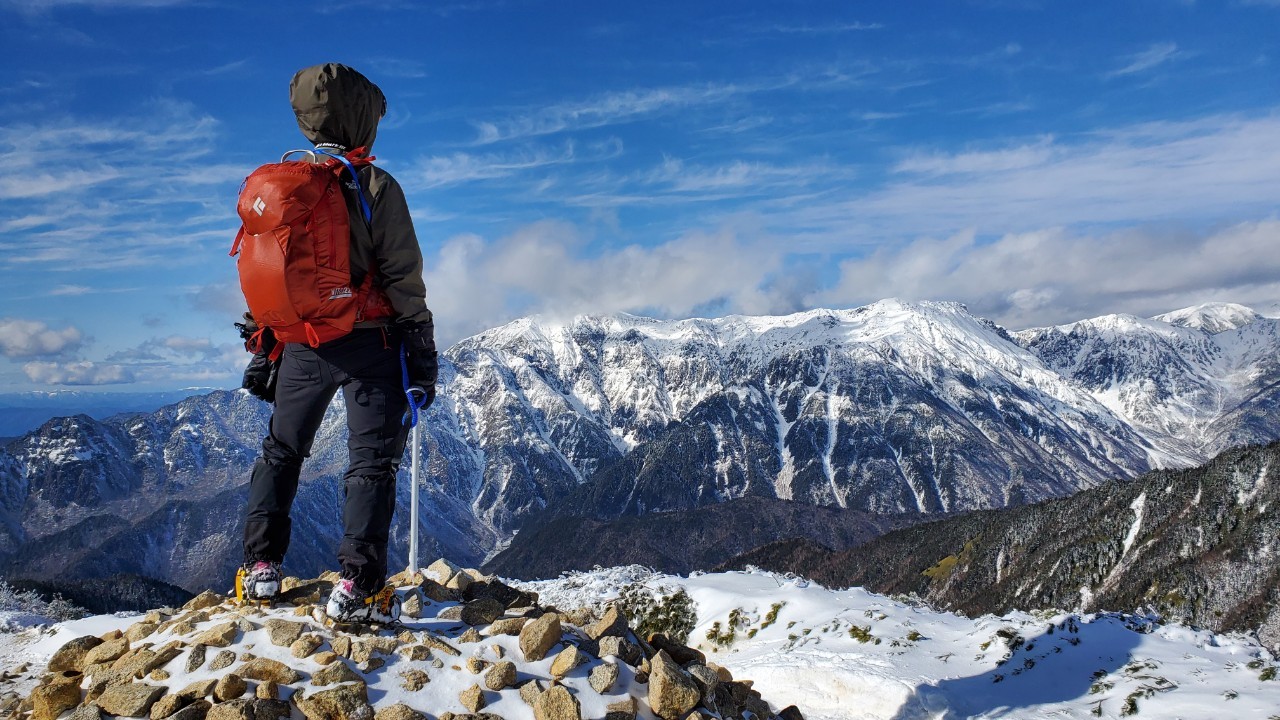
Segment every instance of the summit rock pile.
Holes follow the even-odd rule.
[[[24,699],[13,692],[0,697],[0,717],[9,720],[97,720],[111,716],[157,720],[573,720],[695,719],[801,718],[794,706],[776,713],[747,680],[738,680],[697,651],[658,634],[639,638],[615,604],[596,612],[580,609],[567,613],[539,605],[536,594],[511,587],[494,578],[441,560],[419,573],[401,573],[391,579],[404,601],[401,623],[391,627],[335,627],[323,621],[321,606],[337,576],[331,573],[313,580],[286,579],[281,600],[272,607],[242,606],[214,592],[204,592],[179,609],[156,609],[124,628],[72,638],[53,654],[38,686]]]

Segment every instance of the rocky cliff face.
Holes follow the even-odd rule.
[[[421,531],[428,551],[476,564],[502,548],[529,519],[550,515],[604,519],[685,511],[740,498],[777,499],[878,514],[951,512],[1021,504],[1056,497],[1151,469],[1194,464],[1236,441],[1280,437],[1276,386],[1277,322],[1249,312],[1202,307],[1148,322],[1115,317],[1013,335],[951,303],[905,303],[888,300],[855,310],[667,322],[627,316],[521,320],[462,341],[444,353],[441,398],[428,414],[424,433]],[[123,415],[101,422],[82,416],[55,420],[0,450],[0,554],[9,577],[94,577],[133,571],[195,589],[227,576],[239,557],[239,517],[247,474],[265,428],[269,407],[241,393],[217,392],[146,414]],[[345,462],[344,417],[336,402],[321,428],[298,498],[290,571],[309,576],[329,567],[339,529],[340,482]],[[392,550],[393,565],[402,563],[407,525],[408,485],[402,482]]]
[[[796,572],[833,587],[859,586],[885,593],[916,593],[939,605],[974,615],[1046,608],[1129,611],[1150,606],[1167,618],[1220,631],[1257,631],[1267,646],[1280,646],[1280,564],[1273,551],[1280,529],[1280,443],[1228,451],[1198,469],[1154,472],[1128,482],[1113,482],[1069,497],[1031,506],[979,512],[896,531],[854,549],[838,553],[803,542],[784,542],[758,549],[730,563]]]

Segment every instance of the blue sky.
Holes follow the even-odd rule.
[[[0,391],[94,385],[113,390],[235,385],[245,358],[230,326],[242,303],[227,250],[236,228],[235,193],[249,170],[303,144],[287,101],[288,80],[301,67],[327,61],[350,63],[381,85],[390,101],[374,154],[405,185],[427,264],[428,299],[446,343],[525,314],[632,312],[660,316],[784,313],[816,307],[853,307],[885,297],[956,300],[1014,329],[1112,312],[1152,314],[1212,299],[1272,307],[1280,296],[1280,0],[1052,3],[1048,1],[599,3],[542,1],[227,3],[210,0],[0,0],[0,244],[0,299]]]

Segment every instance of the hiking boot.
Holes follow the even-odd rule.
[[[334,587],[325,609],[327,616],[335,622],[349,623],[389,624],[397,622],[400,616],[401,601],[389,584],[377,592],[369,595],[357,589],[351,579],[342,579]]]
[[[239,601],[272,601],[280,594],[282,576],[280,563],[259,561],[254,563],[243,566],[238,570],[236,580],[236,596]]]

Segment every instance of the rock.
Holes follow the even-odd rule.
[[[373,657],[357,666],[361,673],[367,673],[372,672],[382,667],[386,664],[384,659],[380,657]]]
[[[306,626],[300,623],[281,619],[271,619],[266,621],[265,626],[269,634],[270,640],[273,645],[281,647],[289,647],[300,638]]]
[[[217,678],[212,678],[193,682],[177,693],[178,695],[191,700],[203,698],[211,694],[217,683]]]
[[[61,713],[80,704],[81,700],[81,691],[78,683],[70,682],[62,682],[38,687],[32,691],[30,698],[32,706],[31,720],[56,720]]]
[[[253,631],[260,627],[259,625],[243,617],[234,621],[237,628],[243,633],[248,633]]]
[[[105,642],[108,642],[123,637],[123,632],[118,629],[113,629],[102,634],[98,637]]]
[[[456,600],[459,594],[447,588],[442,584],[428,578],[422,585],[420,589],[425,597],[434,602],[446,602]]]
[[[168,671],[161,669],[153,669],[148,675],[149,679],[160,682],[166,681],[170,679],[171,675]]]
[[[727,669],[714,663],[709,662],[705,665],[716,673],[720,681],[725,683],[734,681],[733,680],[732,672]]]
[[[691,676],[704,696],[714,693],[716,688],[720,683],[719,677],[715,671],[704,665],[693,663],[684,668],[687,673]]]
[[[125,633],[125,637],[131,643],[137,643],[153,634],[159,626],[155,623],[139,622],[130,626]]]
[[[119,637],[102,643],[91,649],[84,655],[83,662],[85,666],[101,663],[117,661],[129,650],[129,641],[123,637]]]
[[[422,642],[433,650],[437,650],[452,656],[461,656],[461,651],[452,645],[429,632],[424,634]]]
[[[593,667],[589,675],[589,683],[593,690],[602,695],[608,693],[616,682],[621,672],[615,663],[605,662]]]
[[[230,646],[236,639],[239,630],[234,622],[226,622],[205,631],[195,637],[193,643],[223,648]]]
[[[408,593],[402,601],[401,610],[402,615],[407,617],[416,619],[421,617],[424,608],[423,597],[420,591],[414,590]]]
[[[621,700],[607,705],[606,710],[605,720],[635,720],[637,715],[636,700],[633,696],[627,696]]]
[[[437,619],[445,621],[461,621],[463,606],[461,605],[453,605],[444,608],[437,613]]]
[[[425,716],[412,708],[401,703],[397,703],[390,706],[380,709],[375,713],[374,720],[426,720]]]
[[[467,588],[463,594],[464,599],[469,601],[484,598],[492,598],[503,604],[504,608],[523,606],[536,605],[538,598],[536,593],[528,592],[515,589],[495,579],[490,578],[484,581],[474,583]]]
[[[497,692],[514,685],[517,678],[516,666],[513,662],[504,660],[496,663],[484,674],[484,686],[489,690]]]
[[[281,685],[288,685],[299,681],[303,678],[299,672],[277,661],[266,658],[256,658],[244,664],[239,669],[239,674],[245,678],[260,681],[273,681]]]
[[[388,579],[386,584],[396,588],[408,586],[419,586],[426,576],[421,572],[416,572],[405,569],[393,575]]]
[[[440,669],[444,667],[443,661],[439,658],[433,658],[431,662],[432,666],[437,669]]]
[[[692,663],[706,664],[706,656],[701,652],[666,638],[663,634],[654,634],[649,637],[648,642],[656,652],[665,650],[668,654],[678,665],[682,666]]]
[[[473,674],[479,674],[484,671],[486,664],[484,660],[478,657],[472,656],[467,659],[466,666],[469,672]]]
[[[192,698],[178,694],[169,694],[163,696],[152,705],[149,712],[151,720],[160,720],[167,718],[193,702],[195,698]]]
[[[167,692],[167,688],[160,686],[153,686],[140,683],[131,683],[111,686],[107,688],[97,700],[97,704],[103,711],[113,715],[125,717],[140,717],[148,713],[152,705]]]
[[[252,701],[252,713],[254,720],[276,720],[279,718],[288,718],[292,713],[291,706],[286,702],[277,699],[263,698],[259,698]]]
[[[495,643],[491,645],[492,651],[496,657],[500,659],[505,657],[505,648],[499,644]]]
[[[519,686],[519,695],[524,702],[532,708],[535,704],[537,699],[545,690],[537,679],[531,679]]]
[[[505,606],[496,599],[488,598],[482,598],[463,605],[460,619],[469,626],[487,625],[502,616]]]
[[[394,637],[374,637],[353,641],[351,649],[350,658],[358,663],[365,663],[376,653],[387,655],[393,654],[400,644],[399,639]]]
[[[185,604],[182,609],[188,611],[195,611],[204,610],[221,604],[226,601],[225,597],[211,591],[206,590]]]
[[[526,624],[520,633],[519,638],[520,646],[526,661],[534,662],[544,659],[552,648],[561,640],[562,632],[559,616],[553,613],[548,613]]]
[[[664,720],[681,720],[700,702],[701,694],[695,682],[672,658],[664,648],[651,661],[648,696],[650,706],[654,713]]]
[[[88,703],[77,708],[68,716],[67,720],[102,720],[102,715],[101,710],[95,703]]]
[[[407,660],[414,661],[424,661],[430,659],[431,655],[431,649],[424,645],[413,645],[406,648],[402,654]]]
[[[294,641],[290,646],[290,651],[294,658],[305,658],[311,656],[320,646],[323,642],[322,638],[316,634],[312,633],[303,635]]]
[[[227,702],[215,704],[207,713],[206,720],[255,720],[253,710],[253,700],[241,698],[231,700]]]
[[[212,707],[211,703],[204,699],[196,699],[173,715],[169,716],[169,720],[205,720],[209,711]]]
[[[503,635],[518,635],[528,621],[528,618],[519,617],[515,618],[500,618],[491,623],[486,630],[486,634],[490,636]]]
[[[616,657],[630,665],[635,666],[643,659],[643,654],[639,647],[622,637],[606,636],[600,639],[598,643],[598,656],[602,658],[611,656]]]
[[[459,636],[458,641],[462,643],[476,643],[481,642],[482,638],[476,628],[472,627]]]
[[[315,654],[312,659],[318,664],[324,666],[332,663],[339,659],[342,656],[330,651],[325,651]]]
[[[344,635],[334,638],[330,643],[333,652],[344,657],[350,657],[352,644],[350,637]]]
[[[247,684],[242,677],[234,673],[228,673],[218,680],[213,692],[214,699],[218,703],[224,703],[233,699],[240,698],[247,690]]]
[[[550,670],[551,675],[557,679],[562,679],[579,666],[589,661],[587,656],[574,645],[569,645],[554,657]]]
[[[578,700],[563,686],[557,685],[540,694],[534,702],[533,707],[535,720],[581,720],[581,709]]]
[[[414,669],[409,669],[400,674],[404,681],[400,687],[411,692],[415,692],[422,689],[430,680],[428,674],[422,670]]]
[[[598,641],[604,637],[624,637],[629,630],[626,618],[621,613],[615,604],[609,604],[600,620],[586,627],[585,631],[590,638]]]
[[[445,584],[446,588],[460,592],[465,592],[474,581],[471,577],[465,573],[458,573]]]
[[[311,685],[318,686],[334,685],[346,682],[364,682],[362,678],[343,661],[337,661],[312,674]]]
[[[223,650],[216,655],[210,664],[209,670],[219,670],[228,667],[235,662],[237,656],[234,651],[227,650]]]
[[[425,570],[425,574],[427,578],[436,582],[442,585],[447,585],[450,580],[456,575],[462,572],[462,568],[454,564],[443,558],[440,558]]]
[[[473,685],[459,694],[459,699],[463,706],[471,713],[476,713],[483,709],[487,704],[485,699],[483,690],[477,685]]]
[[[777,716],[780,720],[804,720],[803,716],[799,709],[794,705],[790,705],[779,712]]]
[[[301,692],[294,694],[295,702],[308,720],[373,720],[374,713],[368,702],[367,689],[364,683],[348,683],[304,697]]]
[[[264,681],[259,683],[255,689],[255,697],[259,699],[278,700],[280,692],[278,683],[271,681]]]

